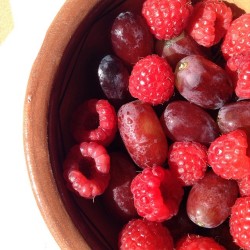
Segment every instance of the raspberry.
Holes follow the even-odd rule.
[[[179,207],[183,194],[183,190],[181,186],[171,173],[170,171],[159,166],[150,168],[146,168],[139,174],[134,178],[131,184],[131,190],[133,194],[135,207],[137,211],[140,216],[144,217],[150,221],[154,221],[161,222],[168,219],[177,214]]]
[[[115,110],[113,106],[106,100],[91,99],[86,101],[77,108],[73,115],[71,125],[72,133],[76,141],[80,143],[84,141],[94,141],[101,144],[105,146],[109,145],[113,140],[115,136],[117,129],[117,119]]]
[[[250,51],[245,51],[232,57],[228,59],[227,64],[227,69],[233,72],[228,72],[231,76],[235,73],[236,73],[235,77],[232,77],[233,80],[236,87],[235,90],[236,95],[240,98],[250,98]]]
[[[206,147],[199,143],[193,142],[175,142],[170,146],[169,152],[168,163],[171,171],[181,182],[182,186],[188,186],[192,185],[200,179],[204,177],[205,172],[207,168],[207,151]]]
[[[155,249],[162,250],[174,250],[173,240],[169,230],[160,223],[155,222],[151,222],[143,219],[135,219],[128,222],[124,227],[120,233],[119,238],[119,249],[122,250],[157,250]]]
[[[246,151],[248,146],[247,143],[247,138],[246,133],[242,130],[239,129],[222,135],[216,139],[211,144],[208,150],[208,160],[209,164],[212,168],[216,174],[226,179],[240,179],[250,173],[250,160],[248,156],[247,158]]]
[[[64,177],[67,183],[68,188],[72,191],[78,194],[82,197],[93,199],[94,197],[103,193],[107,187],[109,182],[110,176],[109,172],[110,166],[110,158],[105,148],[101,145],[95,142],[84,142],[79,145],[76,145],[71,148],[64,162]]]
[[[235,243],[245,250],[249,250],[250,248],[250,219],[249,221],[250,215],[250,197],[240,197],[242,198],[238,198],[232,208],[231,215],[229,223],[230,228],[230,232],[233,237]]]
[[[231,23],[232,19],[232,12],[230,8],[222,1],[218,0],[207,0],[198,3],[194,5],[194,8],[186,29],[188,33],[192,36],[197,43],[201,45],[206,47],[210,47],[216,44],[223,38]]]
[[[250,38],[249,34],[250,18],[250,14],[243,14],[232,22],[226,34],[223,42],[221,46],[221,48],[224,58],[227,60],[234,55],[238,54],[250,49]]]
[[[201,249],[208,250],[227,250],[213,239],[213,238],[201,236],[199,235],[192,234],[190,235],[184,236],[184,237],[180,239],[177,243],[176,250],[203,250]]]
[[[157,55],[150,55],[138,61],[133,68],[131,75],[129,79],[129,90],[132,96],[144,102],[151,103],[149,104],[155,105],[160,104],[168,100],[172,95],[174,91],[174,74],[170,65],[166,61],[166,60],[162,58]]]
[[[246,176],[239,180],[238,181],[239,191],[241,196],[250,196],[250,175],[246,175]]]
[[[177,0],[173,1],[169,0],[146,0],[143,5],[142,13],[146,20],[149,26],[151,31],[157,39],[162,40],[168,40],[176,36],[180,35],[186,26],[193,7],[190,0]]]

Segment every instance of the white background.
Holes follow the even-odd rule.
[[[12,250],[21,249],[30,250],[59,249],[43,220],[34,198],[29,181],[24,158],[23,147],[22,126],[24,97],[28,78],[32,64],[38,52],[46,32],[54,17],[64,2],[64,0],[10,0],[14,22],[14,28],[4,42],[0,44],[0,82],[1,86],[0,95],[0,164],[1,169],[0,174],[0,249],[7,250]]]

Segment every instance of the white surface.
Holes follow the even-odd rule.
[[[65,0],[10,0],[14,22],[14,28],[7,38],[0,46],[0,82],[1,86],[0,97],[0,112],[1,116],[0,139],[1,164],[0,187],[0,226],[1,232],[0,249],[7,250],[23,249],[28,250],[59,249],[43,220],[32,193],[25,164],[23,149],[22,126],[24,96],[30,69],[40,47],[47,29],[52,20]]]

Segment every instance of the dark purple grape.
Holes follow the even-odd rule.
[[[211,171],[207,173],[203,179],[194,184],[189,194],[187,202],[187,213],[190,219],[196,224],[202,227],[209,228],[213,228],[218,226],[224,222],[228,217],[230,213],[231,208],[237,198],[238,194],[238,186],[236,181],[232,180],[227,180],[220,177]]]
[[[128,12],[123,12],[118,15],[114,21],[111,31],[111,38],[113,49],[117,56],[118,56],[125,61],[130,64],[134,64],[141,58],[153,53],[153,36],[150,31],[146,23],[145,19],[141,16],[127,11]]]
[[[172,67],[174,69],[179,61],[185,57],[189,55],[196,54],[203,55],[203,53],[199,45],[194,41],[192,37],[191,37],[187,34],[183,32],[181,35],[170,40],[165,41],[163,40],[157,40],[156,42],[155,49],[157,54],[162,57],[166,59]]]
[[[227,74],[225,70],[211,61],[199,55],[191,55],[184,58],[177,64],[175,72],[176,78],[176,87],[182,96],[189,101],[198,105],[206,109],[219,109],[226,103],[230,100],[233,94],[234,90],[232,83]]]
[[[165,133],[168,137],[174,141],[193,141],[201,143],[207,145],[215,139],[219,134],[219,129],[216,123],[208,113],[200,107],[187,101],[173,101],[167,106],[162,115],[160,120],[163,127]]]
[[[99,81],[102,89],[105,95],[109,100],[111,103],[119,106],[124,103],[128,101],[130,95],[128,89],[129,73],[126,67],[122,61],[117,57],[113,55],[106,55],[101,61],[99,65],[98,72]]]
[[[250,138],[250,101],[241,101],[233,103],[228,104],[224,106],[219,110],[217,122],[222,133],[227,133],[237,129],[244,129],[245,131],[248,135]]]
[[[104,204],[108,211],[113,216],[117,219],[123,222],[126,222],[134,217],[138,216],[134,204],[133,195],[130,189],[130,185],[133,179],[137,174],[135,165],[131,159],[124,153],[120,152],[111,152],[110,155],[110,174],[111,178],[108,186],[103,195]]]

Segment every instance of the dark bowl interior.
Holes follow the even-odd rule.
[[[110,31],[113,20],[122,10],[135,10],[135,5],[133,0],[129,1],[122,0],[118,1],[107,0],[105,1],[100,1],[79,26],[72,38],[65,51],[54,80],[51,94],[48,115],[48,139],[51,165],[58,189],[65,207],[73,222],[91,248],[96,250],[117,249],[117,236],[122,224],[117,222],[106,211],[103,207],[99,196],[93,200],[88,200],[80,198],[67,190],[63,176],[63,161],[69,148],[76,143],[71,136],[69,128],[69,124],[72,112],[77,106],[85,100],[91,98],[105,98],[98,83],[97,69],[99,63],[103,56],[112,53],[110,37]],[[137,9],[139,10],[143,0],[137,1]]]

